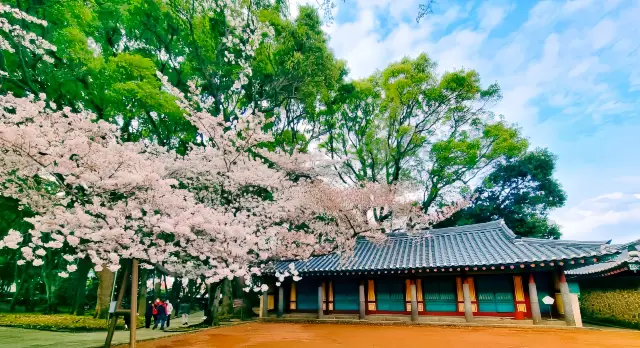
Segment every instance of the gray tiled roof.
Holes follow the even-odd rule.
[[[447,228],[428,230],[410,234],[400,233],[390,234],[384,243],[379,244],[363,239],[358,241],[352,255],[343,258],[335,254],[313,257],[306,261],[280,261],[274,265],[276,271],[283,271],[292,262],[300,273],[334,271],[400,270],[468,266],[505,265],[530,262],[539,262],[558,261],[600,256],[617,253],[617,250],[608,246],[606,242],[586,242],[529,238],[519,238],[501,221]]]
[[[640,255],[638,255],[638,250],[640,250],[640,240],[621,245],[612,246],[621,252],[619,254],[609,261],[586,266],[567,271],[567,275],[577,276],[600,275],[606,275],[613,271],[634,270],[636,271],[640,270]]]

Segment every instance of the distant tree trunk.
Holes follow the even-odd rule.
[[[54,314],[59,312],[57,305],[57,298],[56,296],[60,279],[55,270],[56,259],[56,255],[52,255],[50,252],[45,255],[45,264],[41,268],[41,273],[45,286],[46,295],[47,301],[47,305],[45,311],[46,314]]]
[[[16,290],[10,304],[9,311],[14,312],[16,308],[17,303],[20,297],[22,292],[26,289],[27,286],[25,286],[28,281],[26,276],[28,272],[28,266],[24,266],[22,273],[19,277],[17,271],[17,263],[16,266],[16,273],[15,277],[16,281]]]
[[[80,260],[78,264],[78,268],[76,272],[76,291],[75,306],[74,314],[77,316],[84,316],[85,312],[85,306],[86,290],[88,275],[91,268],[91,262],[89,258],[85,258]]]
[[[196,303],[197,295],[200,294],[204,281],[201,281],[198,283],[197,279],[189,279],[188,281],[187,290],[184,295],[182,301],[187,301],[192,309]],[[208,287],[206,287],[205,290],[208,291]]]
[[[35,302],[33,299],[34,289],[37,284],[37,282],[32,279],[28,279],[25,285],[27,289],[25,300],[25,312],[35,312]]]
[[[43,276],[42,276],[45,286],[47,305],[45,311],[46,314],[53,314],[58,312],[57,303],[56,299],[57,281],[53,278],[58,276],[47,271],[43,267]]]
[[[138,314],[142,316],[146,315],[147,293],[148,270],[141,268],[139,272],[140,284],[139,290],[138,305]]]
[[[156,298],[160,298],[162,293],[161,288],[161,278],[157,278],[159,279],[156,279],[156,283],[154,285],[154,299]]]
[[[204,311],[204,314],[206,317],[204,324],[211,326],[212,325],[218,325],[219,321],[217,317],[219,299],[222,287],[220,283],[213,283],[208,285],[208,303]]]
[[[234,312],[233,305],[233,296],[232,281],[226,278],[223,280],[221,285],[222,301],[219,312],[218,313],[218,317],[232,317]]]
[[[235,277],[233,282],[234,286],[234,290],[235,296],[243,298],[242,317],[247,318],[258,316],[258,314],[253,311],[253,302],[255,298],[255,293],[249,293],[244,291],[245,284],[242,278]]]
[[[182,288],[182,279],[180,278],[176,278],[173,282],[170,293],[169,297],[172,303],[177,303],[179,299],[180,301],[180,296]]]
[[[99,283],[97,295],[97,302],[94,317],[97,318],[103,319],[107,317],[109,307],[111,299],[111,294],[113,283],[115,279],[115,274],[105,267],[99,272],[97,272]]]

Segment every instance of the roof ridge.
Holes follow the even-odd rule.
[[[607,245],[607,241],[580,241],[574,240],[552,239],[537,238],[529,237],[522,237],[518,238],[523,242],[535,243],[550,244],[554,244],[577,245]]]
[[[497,228],[503,226],[504,223],[503,220],[495,220],[497,221],[492,221],[484,223],[471,224],[458,226],[449,227],[433,229],[424,229],[420,232],[426,232],[435,233],[439,234],[444,233],[467,232],[471,232],[484,229],[491,228]]]

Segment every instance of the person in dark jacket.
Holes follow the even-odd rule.
[[[155,330],[157,327],[159,322],[161,325],[160,329],[164,331],[165,327],[164,329],[167,314],[166,305],[161,301],[159,301],[156,305],[157,316],[156,317],[153,328]]]
[[[189,303],[185,301],[186,302],[182,302],[179,307],[179,311],[182,317],[182,324],[184,325],[188,325],[188,319],[190,312],[190,307]]]
[[[124,331],[129,330],[130,322],[130,315],[126,314],[123,317],[125,325],[124,326]]]
[[[151,320],[153,315],[153,311],[154,307],[152,301],[148,301],[145,312],[145,328],[150,328],[151,326]]]

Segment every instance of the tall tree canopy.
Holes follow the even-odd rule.
[[[436,65],[425,53],[414,59],[405,58],[376,73],[370,78],[344,85],[336,96],[330,109],[334,112],[326,121],[328,136],[322,145],[333,157],[342,161],[336,168],[340,178],[346,184],[369,182],[393,184],[405,179],[421,184],[421,205],[424,210],[446,203],[454,197],[469,190],[472,181],[501,160],[518,156],[526,150],[528,142],[520,136],[518,130],[495,118],[487,107],[500,98],[500,90],[495,83],[483,89],[477,72],[470,70],[459,70],[439,75],[435,72]]]
[[[518,235],[529,237],[550,238],[558,239],[561,235],[560,226],[549,220],[548,214],[551,209],[562,207],[566,200],[566,195],[558,181],[553,177],[555,166],[555,156],[546,149],[537,149],[521,156],[500,164],[486,177],[480,186],[475,189],[476,198],[469,207],[456,213],[450,218],[438,225],[442,227],[486,222],[498,219],[503,219],[507,225]]]
[[[274,6],[255,7],[244,1],[138,1],[88,2],[84,14],[93,26],[72,21],[78,2],[15,2],[22,8],[0,7],[3,57],[20,58],[2,66],[2,80],[10,82],[0,92],[0,183],[3,195],[17,199],[21,208],[31,210],[35,216],[22,219],[34,225],[28,232],[10,228],[0,239],[0,249],[16,250],[17,266],[40,268],[50,311],[55,311],[56,295],[62,280],[81,268],[86,282],[87,262],[102,276],[100,289],[113,278],[105,275],[122,267],[123,259],[139,259],[149,267],[159,267],[178,276],[201,277],[208,283],[220,283],[224,278],[243,277],[248,289],[259,284],[262,266],[281,257],[307,258],[312,255],[352,250],[358,237],[384,238],[384,233],[396,227],[428,227],[450,215],[466,202],[422,210],[405,198],[404,186],[378,182],[359,182],[345,187],[320,174],[317,152],[307,154],[307,145],[324,125],[319,119],[345,74],[344,66],[328,51],[317,13],[307,7],[295,21],[281,19]],[[72,31],[60,44],[77,43],[62,50],[47,40]],[[50,25],[36,16],[48,16],[52,10],[57,15],[52,33],[44,29]],[[370,219],[370,211],[379,207],[395,219]],[[68,76],[63,85],[53,77],[60,71]],[[77,95],[64,94],[67,87],[78,88]],[[42,67],[42,75],[31,72]]]

